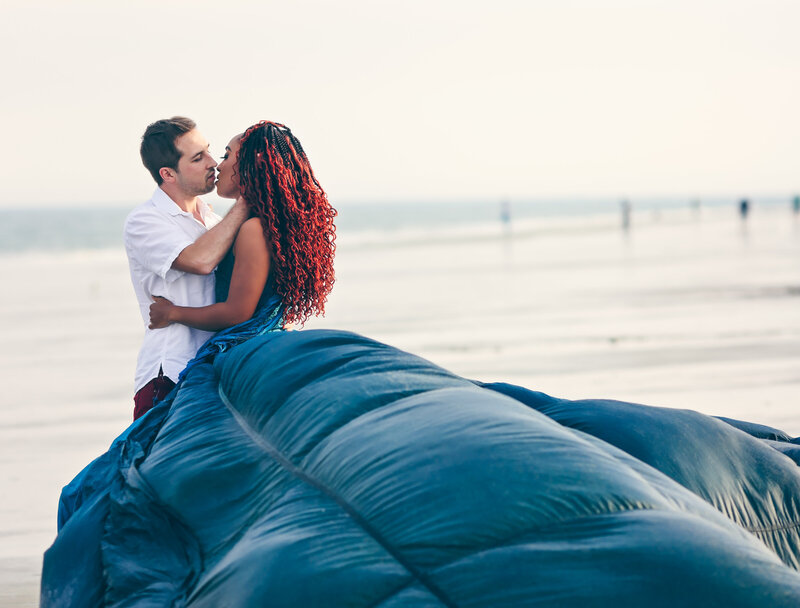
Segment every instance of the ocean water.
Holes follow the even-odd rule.
[[[337,205],[339,214],[336,221],[338,234],[347,237],[347,244],[383,244],[469,233],[492,233],[501,227],[501,200],[466,200],[462,201],[407,201],[374,203],[344,203]],[[34,251],[53,252],[115,248],[122,247],[122,233],[125,217],[135,204],[127,206],[55,207],[0,208],[0,254],[21,253]],[[620,219],[620,200],[597,199],[530,200],[509,201],[511,225],[522,223],[529,231],[563,230],[567,226],[577,229],[600,225],[609,227],[618,226]],[[650,221],[661,213],[690,208],[690,200],[677,198],[633,200],[633,215],[641,220]],[[736,201],[732,198],[717,197],[701,201],[704,208],[735,208]],[[788,205],[788,197],[763,197],[755,202],[756,207],[774,208]],[[219,210],[222,214],[228,209],[222,206]]]

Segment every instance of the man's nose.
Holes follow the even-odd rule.
[[[217,167],[218,164],[214,158],[209,154],[206,156],[208,157],[209,165],[208,165],[210,168]]]

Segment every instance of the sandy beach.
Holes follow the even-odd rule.
[[[631,229],[625,233],[614,214],[577,218],[525,219],[507,230],[498,223],[426,232],[415,231],[338,236],[337,281],[324,318],[307,323],[307,328],[335,327],[355,331],[423,356],[448,369],[473,379],[511,382],[565,398],[603,397],[698,411],[764,423],[800,436],[800,220],[786,207],[756,207],[745,224],[731,207],[635,212]],[[57,500],[62,486],[103,450],[132,419],[132,374],[142,330],[122,248],[54,254],[39,252],[0,256],[0,269],[11,294],[0,302],[0,319],[6,346],[0,356],[4,388],[0,410],[0,481],[4,498],[0,511],[0,606],[36,606],[42,554],[55,537]]]

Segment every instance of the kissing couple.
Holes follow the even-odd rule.
[[[141,158],[157,185],[151,199],[134,209],[125,222],[124,238],[132,282],[146,330],[137,362],[134,393],[134,421],[165,397],[191,366],[253,336],[302,323],[311,316],[324,313],[325,302],[334,282],[335,227],[333,221],[336,214],[313,172],[303,148],[289,128],[276,122],[261,121],[231,138],[219,163],[211,156],[208,143],[190,118],[175,117],[150,123],[141,139]],[[200,197],[216,188],[218,196],[237,201],[223,219],[216,215]]]

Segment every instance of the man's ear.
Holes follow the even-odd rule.
[[[159,169],[159,174],[163,181],[167,183],[171,183],[175,182],[176,174],[174,170],[168,167],[163,167]]]

